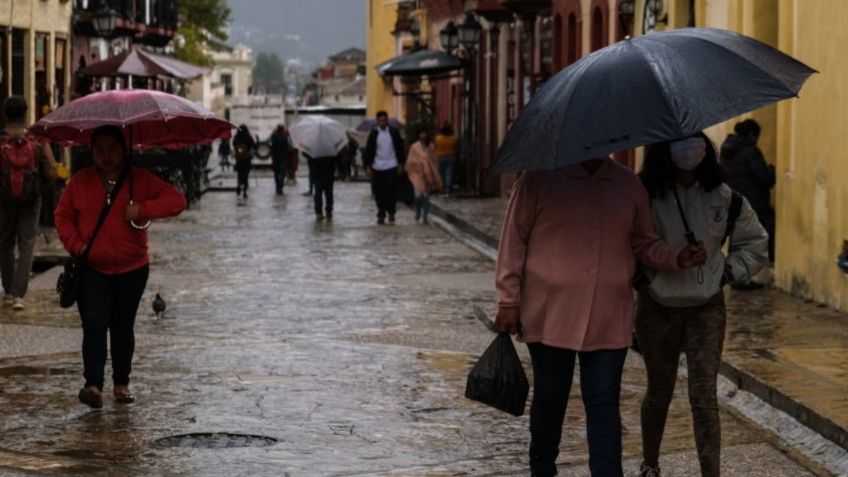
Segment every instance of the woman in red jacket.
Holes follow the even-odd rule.
[[[85,385],[79,394],[80,401],[95,409],[103,406],[102,392],[107,351],[107,330],[111,335],[111,350],[115,401],[119,403],[132,403],[135,399],[128,386],[134,347],[134,323],[137,310],[147,282],[149,272],[146,231],[130,224],[179,215],[187,204],[182,193],[146,170],[128,165],[126,160],[127,148],[121,129],[105,125],[93,132],[91,144],[94,166],[81,170],[72,177],[62,195],[55,211],[55,225],[65,248],[72,256],[80,256],[85,249],[112,188],[120,183],[115,200],[103,225],[94,240],[87,257],[87,267],[78,297],[78,306],[83,328],[83,354]]]

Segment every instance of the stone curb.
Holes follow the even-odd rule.
[[[720,369],[720,374],[727,378],[740,390],[747,391],[776,409],[784,412],[805,426],[844,449],[848,449],[848,430],[842,428],[826,417],[811,409],[802,403],[785,394],[779,389],[750,374],[727,361],[723,360]],[[488,235],[462,219],[435,204],[431,204],[431,214],[440,220],[433,221],[449,234],[466,243],[485,256],[493,260],[497,256],[498,240]]]

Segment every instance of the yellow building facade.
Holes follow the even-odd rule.
[[[776,247],[775,280],[777,286],[796,295],[848,311],[848,276],[836,267],[836,259],[848,237],[848,102],[848,66],[843,49],[848,42],[848,0],[696,0],[693,5],[687,0],[665,0],[664,7],[667,21],[658,25],[658,30],[687,26],[693,6],[696,26],[734,30],[778,48],[821,72],[812,76],[800,93],[800,97],[745,115],[758,121],[764,129],[760,146],[768,161],[776,166],[777,180],[773,201],[776,212]],[[707,134],[719,144],[740,118],[710,129]],[[646,0],[637,0],[636,6],[635,30],[642,34]]]
[[[13,95],[20,95],[27,99],[29,106],[29,120],[33,121],[46,111],[45,107],[52,109],[67,100],[71,81],[70,55],[71,25],[73,2],[66,0],[0,0],[0,99]]]
[[[377,72],[376,66],[397,56],[397,47],[394,32],[397,17],[398,1],[376,0],[366,0],[367,8],[367,36],[366,85],[367,115],[373,118],[377,111],[384,110],[388,112],[390,116],[396,116],[394,109],[394,99],[391,83],[384,80]]]

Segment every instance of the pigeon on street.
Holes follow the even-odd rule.
[[[153,305],[153,310],[156,316],[156,318],[160,319],[164,317],[164,313],[166,309],[166,303],[162,297],[157,293],[153,302],[152,307]]]

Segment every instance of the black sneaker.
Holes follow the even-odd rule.
[[[378,217],[377,224],[380,225],[385,225],[385,219],[381,217],[379,219]]]
[[[324,219],[324,215],[320,213],[316,213],[316,221],[319,222],[323,221]]]
[[[333,220],[333,216],[331,212],[327,212],[325,216],[326,221],[331,221]]]
[[[394,214],[390,214],[388,218],[388,223],[391,224],[395,224],[395,216]]]

